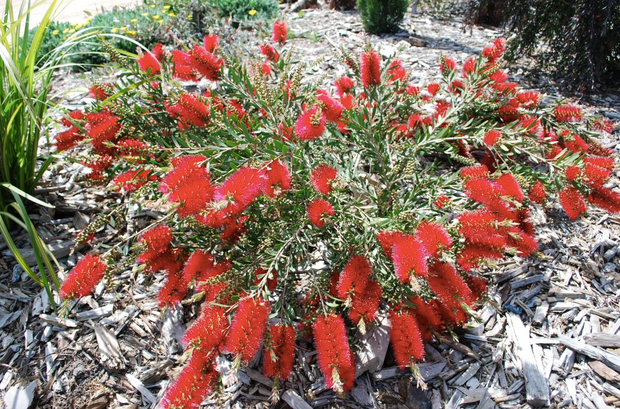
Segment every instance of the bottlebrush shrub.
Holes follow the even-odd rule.
[[[344,393],[354,385],[355,348],[348,337],[373,325],[381,315],[392,320],[392,343],[398,365],[412,367],[425,356],[422,342],[465,323],[486,289],[478,270],[508,255],[527,257],[538,249],[529,208],[557,198],[572,220],[592,206],[620,212],[620,195],[605,186],[614,169],[614,160],[594,137],[613,126],[574,105],[559,102],[542,107],[538,92],[519,89],[502,69],[503,39],[498,39],[479,55],[461,66],[447,57],[441,60],[442,82],[431,84],[409,84],[409,74],[400,61],[384,61],[370,48],[359,56],[344,55],[348,74],[322,90],[303,80],[306,67],[296,63],[286,40],[286,25],[278,23],[274,41],[261,47],[264,59],[240,61],[222,53],[217,38],[208,36],[189,51],[158,49],[127,67],[128,73],[114,86],[98,84],[103,95],[88,111],[66,115],[67,131],[58,138],[58,150],[90,146],[90,154],[77,158],[92,169],[85,182],[105,184],[125,194],[125,203],[150,198],[172,208],[157,225],[135,235],[134,256],[146,274],[164,272],[168,278],[159,295],[160,306],[201,303],[203,310],[184,338],[193,358],[164,399],[168,407],[188,407],[200,401],[213,385],[215,356],[228,353],[239,363],[250,361],[264,347],[264,372],[285,380],[293,368],[295,335],[314,338],[320,367],[330,388]],[[200,81],[210,79],[208,90],[190,92],[175,80]],[[80,288],[62,294],[68,299],[88,293]],[[88,274],[84,263],[71,274]],[[109,260],[116,252],[108,250],[99,260]]]

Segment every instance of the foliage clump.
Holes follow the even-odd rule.
[[[367,32],[376,34],[385,33],[390,33],[399,31],[399,26],[403,19],[409,5],[409,0],[357,0],[357,5],[362,21],[364,27]]]
[[[237,366],[250,361],[264,348],[263,372],[285,380],[293,369],[295,336],[313,339],[328,387],[345,394],[355,383],[355,350],[348,336],[365,330],[387,315],[392,322],[391,340],[399,367],[414,369],[424,354],[423,341],[464,324],[487,290],[479,270],[508,255],[535,255],[537,244],[529,208],[557,197],[570,219],[578,218],[591,205],[620,213],[620,195],[607,186],[615,161],[595,138],[613,125],[563,101],[542,107],[539,92],[520,89],[501,67],[506,44],[501,38],[459,67],[451,58],[441,58],[442,81],[421,86],[408,83],[410,74],[398,59],[383,60],[371,47],[359,56],[342,55],[347,74],[319,90],[312,81],[303,81],[307,66],[296,62],[286,43],[286,23],[276,23],[272,44],[261,44],[263,58],[242,61],[224,53],[217,36],[207,36],[189,51],[158,48],[125,67],[129,72],[115,84],[97,84],[97,102],[85,112],[72,112],[66,119],[67,131],[57,137],[59,151],[79,145],[90,147],[90,153],[79,158],[91,171],[86,182],[107,185],[125,195],[116,211],[122,214],[125,203],[150,198],[172,206],[156,226],[135,234],[132,255],[144,274],[164,273],[167,277],[157,297],[161,308],[200,302],[201,313],[184,338],[192,358],[164,397],[165,408],[195,407],[211,390],[217,377],[213,361],[222,353],[233,357]],[[109,266],[105,274],[113,278],[115,247],[88,263]],[[87,281],[77,277],[65,284],[65,303],[89,291],[71,283]],[[185,89],[178,81],[210,81],[208,90]]]

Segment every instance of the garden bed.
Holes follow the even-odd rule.
[[[206,400],[205,407],[278,407],[406,408],[519,407],[552,403],[559,407],[601,407],[605,404],[620,406],[620,368],[613,369],[618,357],[620,322],[618,291],[620,284],[620,218],[595,209],[571,224],[556,203],[547,208],[535,207],[533,217],[542,258],[508,259],[483,275],[489,282],[489,300],[477,310],[480,321],[472,320],[456,341],[444,336],[426,346],[426,360],[419,365],[429,391],[421,392],[411,374],[400,372],[392,355],[374,360],[387,346],[385,321],[351,343],[367,353],[358,352],[358,360],[374,370],[360,375],[353,390],[344,399],[325,387],[312,344],[303,340],[297,343],[295,371],[280,387],[281,401],[272,394],[273,381],[260,373],[260,354],[248,368],[230,372],[231,362],[221,358],[218,363],[223,385]],[[120,284],[110,293],[102,282],[91,295],[72,305],[68,319],[53,316],[45,292],[20,276],[18,268],[14,269],[5,253],[0,294],[3,378],[0,384],[5,402],[19,390],[18,379],[28,396],[34,387],[38,407],[64,408],[155,407],[186,361],[180,341],[187,325],[198,316],[199,306],[194,303],[160,310],[155,301],[165,275],[156,273],[149,281],[136,273],[136,266],[129,265],[114,280]],[[404,25],[409,32],[383,37],[364,35],[358,13],[314,10],[290,18],[291,38],[285,47],[296,49],[298,58],[313,61],[323,58],[307,81],[322,79],[327,88],[343,73],[333,72],[341,49],[360,54],[367,40],[385,57],[397,53],[412,73],[412,82],[426,83],[438,79],[441,53],[454,58],[460,63],[477,54],[501,33],[484,28],[467,26],[456,20],[438,21],[427,15],[407,16]],[[69,255],[73,236],[100,213],[108,213],[113,205],[127,198],[103,188],[83,189],[74,184],[85,167],[67,162],[52,166],[39,193],[57,207],[54,213],[42,213],[34,218],[48,243],[53,244],[69,269],[76,264],[76,254]],[[518,66],[512,68],[515,81],[546,92],[548,98],[567,97],[617,120],[620,100],[616,95],[575,96],[562,94],[561,89],[544,76]],[[96,242],[111,246],[118,243],[117,231],[123,227],[128,238],[165,214],[165,202],[144,203],[131,209],[127,220],[118,220],[97,233]],[[59,77],[56,89],[83,89],[65,103],[74,107],[88,103],[85,78]],[[605,147],[620,151],[617,133],[602,142]],[[332,72],[333,77],[323,78],[323,72]],[[611,179],[618,188],[618,174]]]

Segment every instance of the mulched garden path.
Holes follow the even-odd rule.
[[[389,328],[384,321],[356,340],[360,373],[355,387],[344,400],[325,387],[311,342],[298,341],[296,371],[280,388],[280,399],[272,391],[272,381],[261,374],[261,358],[235,374],[224,356],[219,362],[223,385],[203,403],[206,408],[472,408],[521,408],[536,405],[588,408],[620,407],[620,218],[595,209],[572,224],[556,203],[533,210],[542,258],[512,258],[483,273],[489,281],[489,299],[477,312],[478,318],[458,333],[458,340],[445,337],[427,345],[427,359],[419,365],[429,390],[421,391],[410,373],[400,373],[387,346]],[[0,261],[0,395],[6,407],[25,408],[30,404],[44,408],[155,408],[186,359],[179,341],[185,330],[197,316],[200,307],[195,303],[161,312],[154,299],[164,280],[163,273],[148,281],[136,271],[137,265],[126,265],[110,291],[102,282],[91,295],[73,304],[68,319],[55,317],[45,294],[15,264],[4,243],[0,242],[3,257]],[[298,59],[318,63],[309,81],[316,81],[329,71],[323,85],[329,87],[338,73],[340,49],[359,54],[368,41],[386,57],[396,53],[412,73],[412,82],[426,84],[440,78],[439,57],[446,53],[460,64],[501,34],[498,30],[466,25],[457,19],[438,20],[426,14],[408,15],[403,26],[408,31],[389,36],[369,36],[364,34],[358,13],[317,9],[287,16],[293,37],[286,46],[297,51]],[[40,232],[67,270],[76,264],[77,253],[70,254],[76,232],[126,198],[105,188],[81,188],[76,182],[86,172],[82,165],[61,161],[49,170],[38,193],[57,208],[49,213],[45,208],[32,216]],[[620,118],[620,97],[611,94],[569,95],[543,73],[530,69],[524,61],[512,68],[511,80],[546,93],[545,102],[563,96],[616,120]],[[144,203],[131,207],[128,216],[104,227],[97,233],[97,242],[112,245],[118,242],[118,230],[128,236],[144,228],[166,212],[161,203]],[[56,92],[66,96],[62,106],[74,108],[88,104],[87,89],[93,77],[114,77],[110,70],[81,75],[61,75],[55,85]],[[602,143],[620,153],[617,132]],[[26,249],[27,234],[16,233],[16,243]],[[612,181],[619,188],[617,172]]]

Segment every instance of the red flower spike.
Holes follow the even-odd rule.
[[[204,303],[198,318],[190,328],[186,332],[183,337],[183,344],[186,346],[191,345],[198,349],[203,353],[207,354],[217,349],[223,341],[226,334],[229,324],[224,308],[219,306],[211,305],[208,302]]]
[[[128,171],[115,177],[112,182],[115,185],[122,187],[126,193],[130,193],[135,191],[146,184],[146,182],[160,180],[156,175],[150,175],[149,177],[149,172],[141,169],[136,170]]]
[[[427,89],[428,91],[432,96],[436,96],[436,95],[440,88],[440,84],[436,83],[432,83],[428,85]]]
[[[503,190],[503,195],[508,196],[520,202],[521,202],[526,198],[519,184],[512,174],[507,173],[502,175],[497,179],[496,178],[496,182]]]
[[[267,287],[270,292],[273,292],[276,286],[278,281],[277,276],[277,271],[273,268],[270,273],[270,277],[267,280]],[[255,271],[255,278],[254,285],[259,285],[262,280],[264,279],[264,275],[267,274],[267,270],[261,267]]]
[[[336,80],[335,83],[337,90],[338,95],[341,97],[346,94],[350,94],[353,89],[355,85],[355,80],[349,77],[345,76],[343,76]]]
[[[490,130],[492,131],[487,132],[484,138],[484,142],[488,147],[495,145],[500,138],[502,137],[502,133],[500,131],[494,130]]]
[[[471,306],[475,300],[475,298],[464,280],[454,267],[449,264],[437,261],[436,260],[431,269],[431,275],[438,278],[444,287],[453,294],[450,304],[442,299],[446,305],[450,308],[458,307],[458,301],[461,300]],[[433,283],[432,285],[429,279],[429,284],[434,292]]]
[[[279,55],[271,45],[266,44],[262,44],[259,46],[262,54],[263,55],[270,61],[277,62],[279,58]]]
[[[517,254],[521,257],[526,257],[538,249],[538,245],[534,237],[526,233],[517,227],[511,227],[508,232],[507,245],[517,249]]]
[[[360,72],[362,84],[365,88],[376,85],[379,85],[381,81],[381,75],[380,58],[377,52],[373,50],[368,52],[362,53],[361,58]]]
[[[267,184],[267,177],[264,171],[248,167],[242,167],[226,179],[215,191],[213,200],[216,202],[227,203],[222,212],[229,215],[238,215],[254,202],[266,188]]]
[[[270,309],[268,302],[251,298],[245,298],[240,301],[223,348],[226,353],[230,353],[241,358],[242,362],[248,363],[254,358],[260,347],[266,327]]]
[[[489,77],[490,80],[498,84],[502,84],[506,82],[508,79],[508,75],[505,71],[500,70],[498,71],[497,71],[491,75]]]
[[[138,59],[138,63],[140,70],[151,75],[155,75],[160,73],[161,69],[160,63],[155,56],[151,53],[146,52],[142,57]]]
[[[393,255],[393,260],[396,272],[402,283],[409,281],[412,270],[417,276],[426,276],[428,273],[428,267],[427,262],[428,254],[424,246],[419,240],[412,236],[407,235],[403,239],[396,242],[392,247]]]
[[[567,105],[562,105],[558,106],[554,109],[553,114],[558,121],[563,122],[577,122],[582,121],[583,117],[581,113],[581,108],[572,104]]]
[[[496,60],[502,56],[506,50],[505,39],[499,38],[494,41],[493,45],[485,48],[482,53],[483,57],[487,58],[487,60],[492,61]]]
[[[208,203],[213,199],[213,188],[211,182],[205,169],[204,173],[190,182],[180,186],[174,191],[170,193],[169,200],[174,203],[178,202],[180,205],[175,209],[180,217],[186,217],[198,214],[198,213],[206,208]]]
[[[463,76],[467,77],[473,73],[474,73],[476,65],[476,58],[472,57],[466,61],[463,66]]]
[[[295,329],[290,325],[270,325],[268,330],[269,338],[269,344],[266,345],[263,363],[263,371],[266,376],[272,377],[276,377],[282,380],[286,380],[292,371],[295,359]]]
[[[448,251],[452,246],[453,242],[451,237],[444,227],[434,222],[423,221],[417,228],[415,236],[424,246],[428,254],[432,257],[439,257],[439,251],[443,249]]]
[[[540,93],[533,91],[529,91],[527,92],[521,92],[517,93],[516,97],[522,105],[526,108],[532,108],[538,105],[540,101]]]
[[[587,179],[587,184],[593,186],[598,187],[603,185],[609,178],[613,170],[597,166],[591,163],[586,162],[584,172]]]
[[[183,269],[183,260],[179,258],[181,251],[179,248],[174,250],[168,250],[162,253],[149,257],[148,252],[144,253],[138,258],[138,262],[146,264],[146,272],[155,273],[161,271],[165,271],[171,274],[179,272]]]
[[[362,293],[356,293],[352,299],[352,304],[349,313],[349,317],[353,323],[357,325],[362,318],[366,323],[372,321],[376,318],[379,306],[381,302],[382,292],[380,284],[375,281],[370,281],[366,287],[365,291]]]
[[[175,50],[172,52],[173,72],[173,77],[183,80],[195,81],[197,78],[197,74],[195,69],[193,66],[193,62],[191,56],[187,53],[179,50]]]
[[[308,210],[307,208],[309,218],[312,224],[320,228],[323,228],[325,224],[324,217],[326,215],[334,215],[335,211],[334,207],[328,202],[322,199],[316,199],[308,205]]]
[[[325,165],[319,165],[312,173],[310,176],[310,180],[314,188],[321,194],[328,195],[332,190],[330,182],[337,178],[338,174],[337,170],[329,166]]]
[[[162,401],[161,405],[162,409],[198,409],[201,403],[208,395],[216,384],[219,374],[213,367],[212,361],[212,357],[195,350],[188,364],[168,390]]]
[[[477,178],[481,178],[485,179],[489,177],[489,171],[486,166],[482,165],[483,166],[473,166],[462,168],[460,171],[460,177],[464,180]]]
[[[405,89],[405,91],[407,94],[408,95],[414,97],[418,95],[420,91],[420,88],[417,86],[412,85],[408,85]]]
[[[582,172],[580,168],[576,166],[570,166],[566,168],[565,173],[566,178],[571,182],[572,182],[580,176]]]
[[[385,231],[381,231],[377,236],[378,241],[385,253],[387,257],[391,260],[393,259],[393,247],[394,243],[400,241],[406,237],[406,235],[398,231],[391,232]]]
[[[197,293],[210,290],[210,285],[206,284],[208,280],[212,278],[217,277],[227,272],[231,269],[232,265],[231,261],[227,261],[216,264],[212,268],[202,271],[196,279],[197,285],[195,290]],[[206,302],[214,299],[206,296]]]
[[[607,188],[603,187],[598,187],[595,189],[593,189],[587,198],[588,201],[593,204],[612,213],[620,213],[620,194]]]
[[[348,262],[340,275],[337,290],[338,298],[345,299],[351,294],[363,294],[366,290],[370,277],[371,271],[371,267],[368,261],[362,256],[353,256]]]
[[[59,152],[65,151],[74,147],[77,143],[85,138],[77,127],[72,126],[67,130],[58,134],[55,137],[56,150]]]
[[[424,324],[425,327],[430,328],[439,328],[442,323],[441,318],[435,310],[432,305],[428,303],[418,296],[415,296],[409,300],[415,305],[415,308],[410,309],[410,312],[414,314],[419,325],[420,324]]]
[[[180,303],[184,297],[187,291],[187,285],[184,280],[183,273],[179,268],[179,271],[168,271],[167,279],[157,296],[160,309],[166,305],[174,305]]]
[[[203,250],[198,249],[194,251],[187,261],[184,268],[184,272],[183,279],[186,284],[188,284],[197,279],[200,275],[205,273],[209,270],[213,268],[214,264],[214,259],[213,255]]]
[[[613,158],[607,157],[590,156],[585,158],[584,157],[583,161],[588,164],[592,164],[610,171],[613,171],[614,167],[614,162]]]
[[[587,152],[589,148],[588,144],[578,135],[571,135],[565,139],[565,147],[574,153]]]
[[[545,191],[544,186],[541,181],[536,181],[534,185],[530,191],[529,196],[530,200],[535,203],[541,203],[545,201],[546,199],[546,195]]]
[[[498,260],[503,258],[503,254],[499,249],[478,246],[472,245],[468,245],[460,252],[457,261],[458,264],[463,271],[470,271],[481,264],[485,260]]]
[[[442,195],[438,197],[433,203],[438,209],[442,209],[445,205],[445,204],[449,203],[450,200],[448,196],[444,195]]]
[[[272,69],[270,63],[266,62],[261,65],[261,71],[263,75],[267,76],[271,75],[272,71]]]
[[[138,241],[145,243],[147,249],[144,254],[148,253],[153,256],[169,251],[172,240],[172,231],[170,227],[166,226],[156,226],[143,234]]]
[[[402,61],[398,60],[394,60],[389,66],[386,72],[386,75],[390,84],[394,82],[399,81],[402,83],[407,81],[408,72],[404,67]]]
[[[107,266],[98,256],[87,255],[82,259],[76,265],[70,272],[60,288],[60,296],[63,300],[68,298],[73,299],[84,297],[90,294],[94,288],[104,276]]]
[[[324,133],[325,129],[326,118],[318,107],[314,106],[300,115],[295,124],[295,134],[298,139],[311,141],[317,139]]]
[[[274,23],[273,32],[273,41],[278,43],[282,45],[287,42],[288,28],[287,23],[283,21],[277,21]]]
[[[446,57],[442,57],[440,65],[440,70],[442,74],[447,74],[451,72],[456,70],[456,63],[453,59]]]
[[[203,42],[205,50],[211,53],[214,53],[219,47],[220,46],[219,39],[216,35],[205,35]]]
[[[567,187],[559,193],[559,201],[561,205],[569,217],[572,221],[576,220],[579,215],[586,212],[587,206],[582,195],[578,190],[573,187]]]
[[[392,310],[390,313],[391,329],[390,340],[392,344],[396,361],[402,370],[417,360],[423,360],[425,353],[424,346],[418,324],[414,316],[404,311],[396,311]]]
[[[470,274],[466,274],[465,280],[468,286],[472,292],[478,299],[482,296],[487,293],[487,286],[486,281],[482,278]]]
[[[268,181],[265,188],[265,194],[270,197],[275,197],[285,191],[289,190],[291,186],[291,178],[289,170],[287,166],[279,160],[275,160],[267,165],[265,171]]]
[[[184,127],[186,127],[190,124],[200,128],[206,127],[209,114],[209,110],[205,103],[200,100],[193,94],[183,94],[179,99],[175,105],[171,105],[167,109],[171,116],[179,119]]]
[[[165,176],[160,184],[159,189],[162,193],[169,193],[188,183],[194,179],[208,174],[202,165],[208,159],[202,155],[187,155],[176,158],[173,163],[174,169]]]
[[[319,95],[317,99],[321,105],[322,112],[325,116],[326,120],[332,122],[336,123],[340,121],[344,110],[344,106],[338,101],[330,97],[325,90],[318,90]]]
[[[220,74],[220,72],[224,65],[224,60],[218,57],[204,48],[196,45],[189,53],[191,60],[190,65],[205,78],[212,81],[218,81]]]
[[[319,367],[325,378],[326,386],[332,389],[338,393],[347,393],[353,386],[355,379],[355,367],[354,356],[349,346],[345,325],[344,321],[340,315],[328,314],[330,315],[318,317],[313,327]]]

